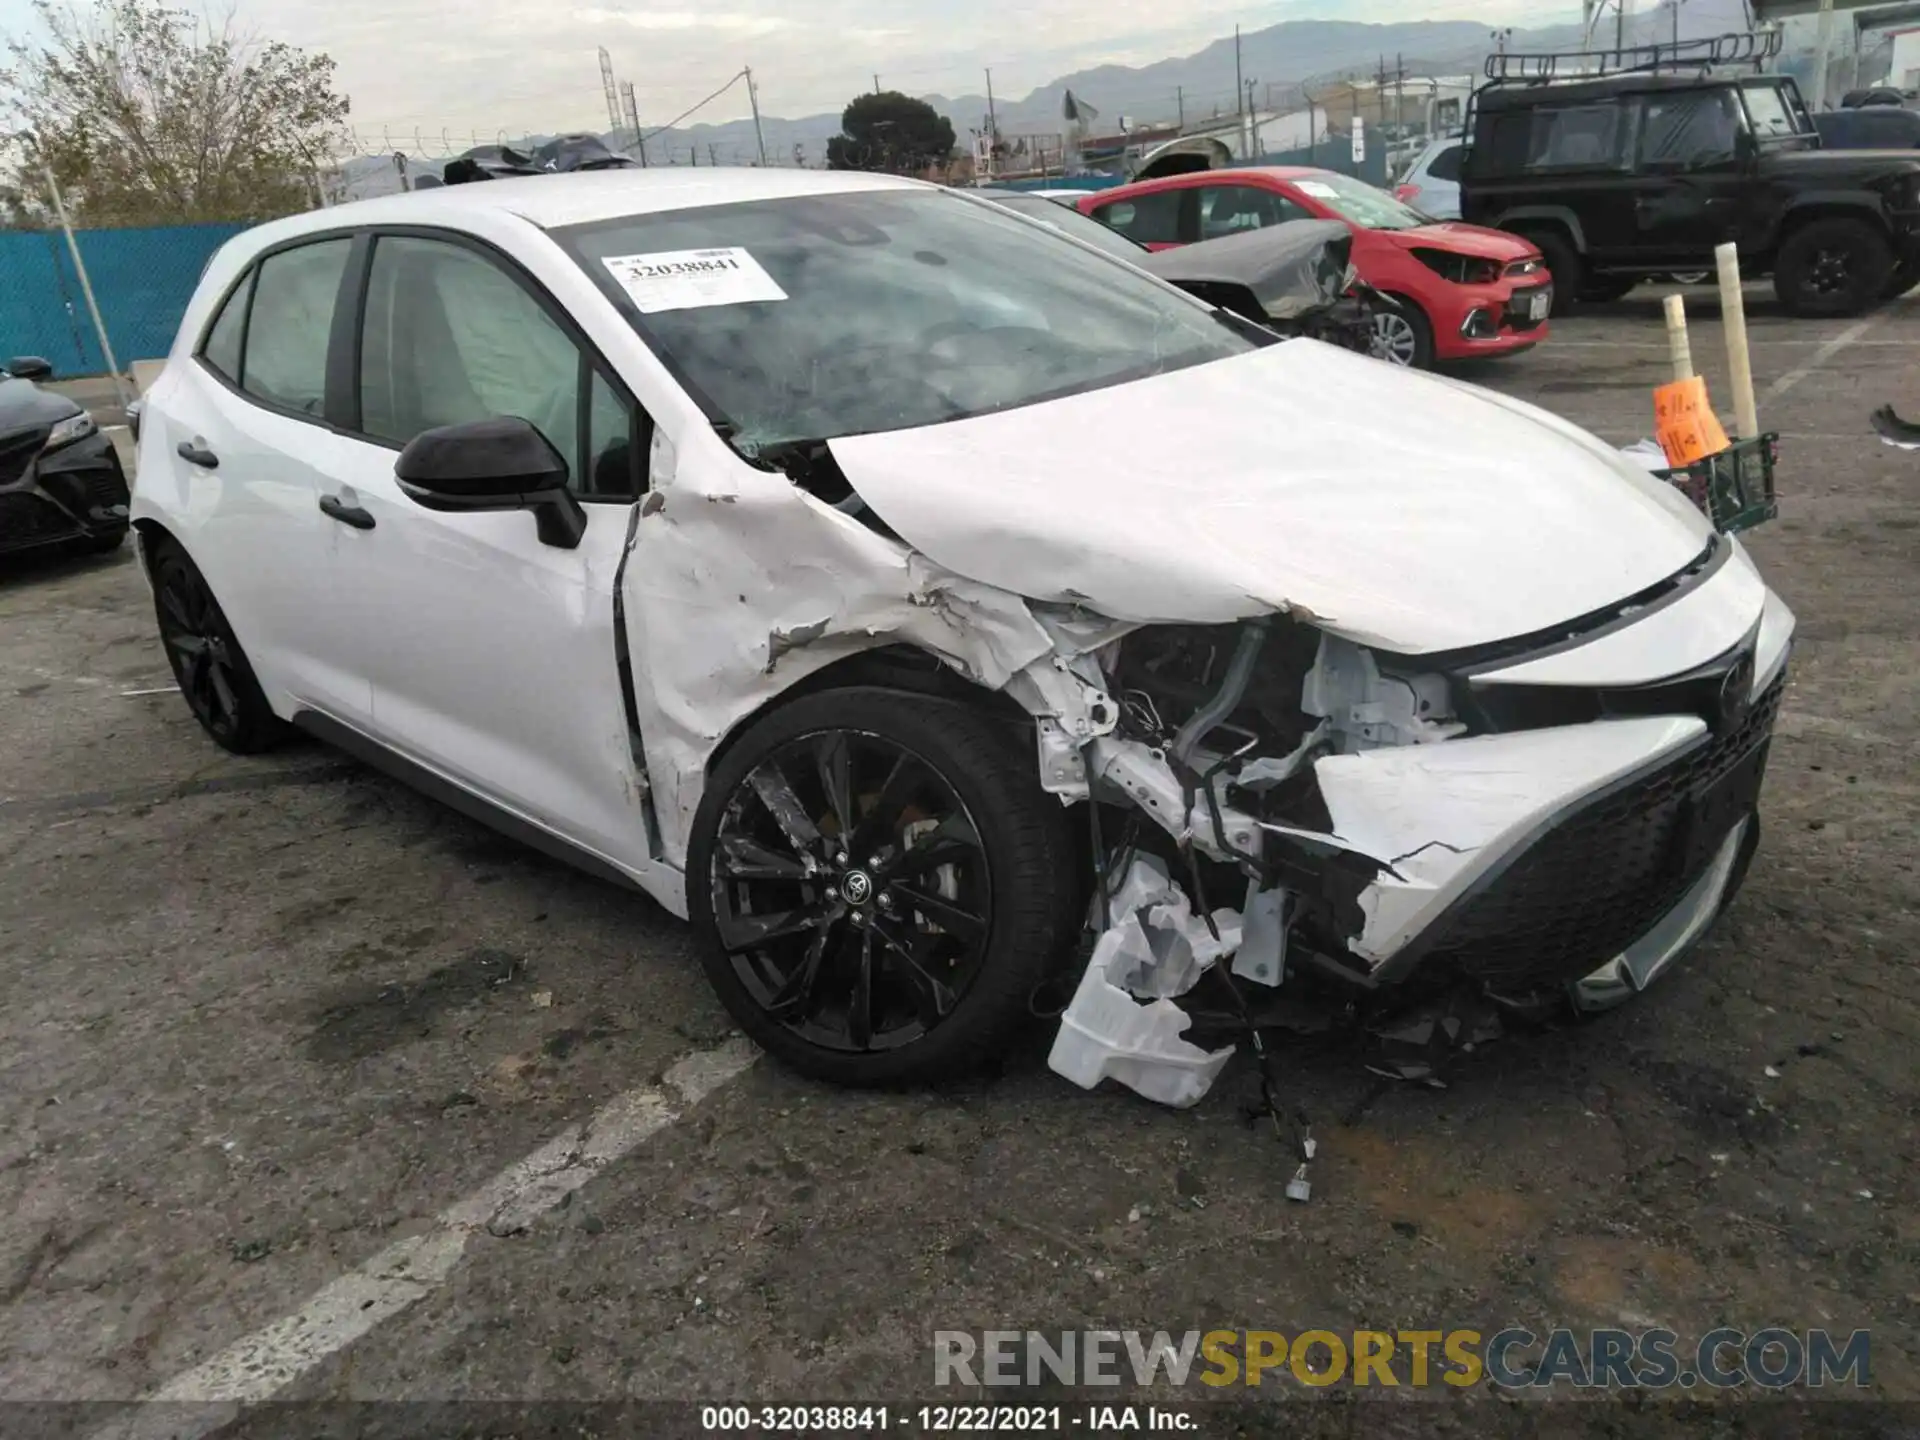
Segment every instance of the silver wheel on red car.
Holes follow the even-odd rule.
[[[1408,302],[1401,301],[1391,306],[1377,305],[1373,317],[1372,357],[1402,368],[1426,368],[1432,361],[1432,344],[1424,316]]]

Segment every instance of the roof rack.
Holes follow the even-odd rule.
[[[1496,85],[1601,79],[1617,75],[1709,70],[1724,66],[1751,66],[1756,72],[1781,52],[1783,34],[1778,28],[1607,50],[1531,54],[1501,53],[1487,57],[1484,74]]]

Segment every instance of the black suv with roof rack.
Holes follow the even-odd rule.
[[[1920,282],[1920,155],[1912,151],[1826,150],[1793,80],[1761,71],[1780,48],[1778,31],[1598,53],[1493,56],[1487,61],[1488,82],[1474,94],[1462,180],[1462,219],[1523,234],[1540,248],[1555,278],[1556,310],[1620,297],[1644,278],[1713,268],[1716,245],[1738,242],[1744,274],[1772,276],[1781,304],[1793,315],[1854,316]]]

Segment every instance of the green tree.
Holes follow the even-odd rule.
[[[85,12],[44,0],[33,1],[44,34],[36,41],[12,41],[0,77],[0,89],[9,90],[32,140],[15,150],[15,172],[0,183],[21,197],[44,196],[40,159],[51,166],[75,223],[111,225],[266,219],[318,204],[333,157],[345,147],[348,99],[335,90],[332,59],[236,30],[231,18],[217,26],[155,0],[96,0]]]
[[[862,94],[847,105],[842,114],[842,134],[828,139],[827,164],[830,169],[900,172],[917,171],[949,161],[956,142],[952,125],[927,103],[896,91]]]

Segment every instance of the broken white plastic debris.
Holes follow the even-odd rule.
[[[1146,942],[1144,956],[1134,948],[1122,947],[1123,963],[1109,970],[1108,980],[1141,999],[1169,999],[1189,991],[1209,966],[1241,945],[1242,918],[1230,909],[1214,912],[1212,926],[1193,914],[1187,893],[1173,883],[1163,861],[1151,855],[1137,855],[1109,903],[1108,912],[1114,921],[1130,916],[1137,917]]]
[[[1189,989],[1206,969],[1240,944],[1239,916],[1228,910],[1215,913],[1219,939],[1192,912],[1186,894],[1173,884],[1164,865],[1153,856],[1136,856],[1108,904],[1112,923],[1100,936],[1074,996],[1063,1014],[1049,1058],[1049,1068],[1086,1090],[1113,1078],[1149,1099],[1178,1108],[1191,1107],[1205,1095],[1233,1053],[1232,1045],[1211,1053],[1182,1039],[1192,1019],[1168,998]]]
[[[1285,1186],[1285,1195],[1288,1200],[1303,1203],[1309,1201],[1311,1194],[1311,1186],[1307,1176],[1307,1166],[1303,1164],[1299,1167],[1294,1176]]]

